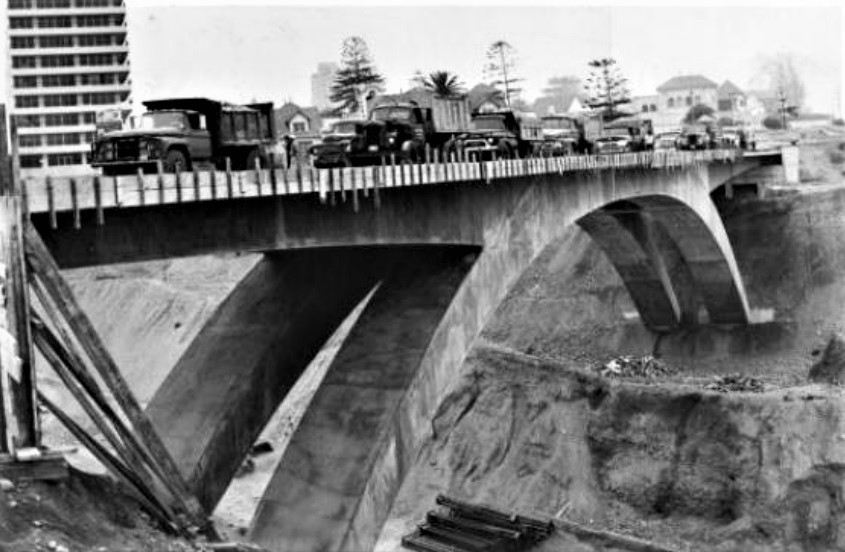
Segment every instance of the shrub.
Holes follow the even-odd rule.
[[[780,117],[772,115],[763,118],[762,125],[766,128],[770,130],[779,130],[783,128],[782,121]]]

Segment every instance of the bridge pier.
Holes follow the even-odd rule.
[[[205,509],[210,512],[222,496],[246,454],[278,405],[334,330],[375,284],[385,256],[374,250],[351,251],[326,248],[270,254],[263,258],[224,301],[175,366],[147,406],[147,412],[177,464]]]
[[[271,550],[350,551],[371,549],[417,449],[408,413],[400,412],[402,401],[418,376],[434,335],[474,260],[476,248],[453,247],[406,253],[397,250],[397,263],[384,278],[340,349],[290,443],[261,500],[252,525],[251,540]]]

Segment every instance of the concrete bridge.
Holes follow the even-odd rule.
[[[207,173],[109,178],[88,182],[39,182],[28,185],[31,218],[61,266],[70,267],[226,251],[261,251],[264,257],[213,314],[146,408],[172,455],[206,509],[213,509],[263,426],[328,337],[358,303],[367,300],[363,313],[338,352],[263,496],[252,527],[252,539],[271,550],[364,551],[373,546],[396,493],[430,427],[430,420],[473,342],[513,284],[573,224],[579,224],[602,247],[621,276],[646,325],[659,332],[701,323],[748,324],[750,308],[728,239],[710,193],[762,165],[781,164],[781,154],[744,156],[733,150],[696,153],[632,154],[594,158],[562,158],[335,170],[296,175],[286,172]]]

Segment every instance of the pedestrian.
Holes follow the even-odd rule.
[[[288,134],[283,137],[283,142],[285,157],[286,168],[290,169],[292,160],[293,150],[294,136]]]

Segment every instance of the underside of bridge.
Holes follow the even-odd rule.
[[[362,314],[339,350],[262,498],[252,526],[252,539],[271,550],[347,551],[371,549],[418,448],[430,430],[430,420],[479,333],[515,283],[541,254],[563,237],[570,224],[580,224],[604,250],[624,281],[645,325],[660,332],[703,322],[734,324],[747,323],[749,308],[727,236],[709,194],[714,185],[705,167],[672,172],[629,171],[519,178],[493,187],[480,183],[384,191],[380,209],[363,209],[356,214],[342,204],[335,211],[301,198],[290,204],[272,198],[234,208],[188,209],[180,221],[175,213],[161,212],[154,218],[172,231],[170,243],[187,249],[204,240],[203,227],[238,220],[239,233],[226,235],[230,242],[241,236],[253,248],[269,251],[220,306],[155,394],[146,411],[203,505],[210,510],[218,502],[258,434],[294,383],[334,330],[364,298],[369,297]],[[164,252],[143,233],[140,220],[127,213],[117,216],[118,239],[108,236],[108,226],[47,240],[62,259],[123,259],[133,251],[155,256]]]

